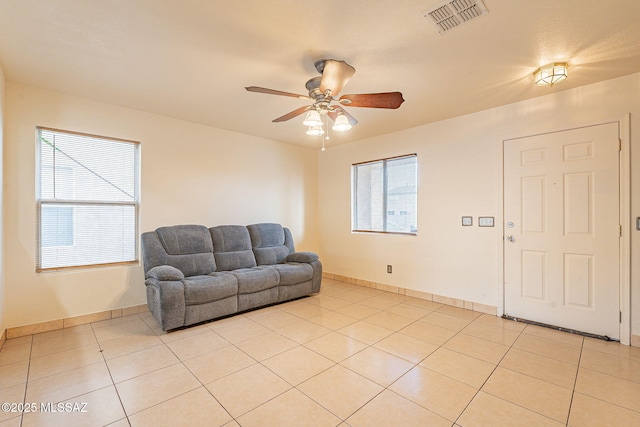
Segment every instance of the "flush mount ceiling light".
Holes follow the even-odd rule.
[[[533,73],[534,77],[535,84],[539,86],[552,86],[556,83],[563,80],[567,77],[567,72],[568,64],[565,62],[555,62],[543,66],[538,69]]]

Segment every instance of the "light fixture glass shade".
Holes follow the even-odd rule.
[[[323,126],[310,126],[306,132],[307,135],[314,136],[319,136],[324,134],[324,129],[321,127]]]
[[[314,127],[318,126],[322,126],[322,121],[320,115],[316,110],[312,109],[307,113],[303,122],[304,125],[307,126]]]
[[[532,74],[534,74],[535,84],[541,86],[552,86],[559,81],[564,80],[567,76],[567,70],[568,66],[566,62],[560,62],[558,63],[552,63],[545,65],[541,67]]]
[[[347,117],[343,114],[339,114],[336,119],[334,124],[332,128],[335,131],[347,131],[351,129],[352,127]]]

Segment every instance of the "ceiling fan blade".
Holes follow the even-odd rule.
[[[254,86],[245,87],[245,89],[250,92],[254,92],[268,94],[284,96],[293,97],[301,99],[306,99],[306,100],[310,99],[308,96],[281,91],[265,88]]]
[[[331,119],[335,121],[339,113],[341,113],[345,115],[349,121],[350,125],[354,126],[358,123],[357,119],[356,119],[343,108],[340,106],[333,106],[333,111],[329,111],[327,114]]]
[[[284,115],[273,120],[276,123],[286,121],[298,116],[304,113],[310,109],[311,109],[311,106],[304,106]]]
[[[348,94],[340,97],[339,102],[345,106],[356,107],[397,109],[405,101],[401,92],[388,92],[386,93],[360,94]]]
[[[343,61],[331,60],[325,60],[320,87],[320,91],[324,94],[328,90],[330,90],[332,95],[338,95],[342,89],[353,75],[355,72],[355,68]]]

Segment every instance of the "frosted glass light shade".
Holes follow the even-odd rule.
[[[315,110],[310,110],[306,115],[303,124],[306,126],[314,127],[318,126],[322,126],[322,121],[319,113]]]
[[[310,126],[306,132],[307,135],[314,136],[319,136],[324,134],[324,129],[321,127],[323,126]]]
[[[336,119],[334,124],[332,128],[335,131],[339,131],[341,132],[350,130],[352,127],[347,117],[343,114],[339,114]]]
[[[563,80],[567,77],[567,63],[563,62],[558,63],[551,63],[543,66],[538,69],[534,73],[535,84],[541,86],[552,86],[556,83]]]

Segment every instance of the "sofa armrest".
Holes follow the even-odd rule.
[[[286,262],[311,263],[319,259],[319,257],[317,254],[310,252],[294,252],[296,253],[289,254],[286,259]]]
[[[147,299],[147,304],[151,313],[165,331],[184,326],[186,306],[184,288],[184,283],[180,280],[160,280],[150,277],[145,280]]]
[[[163,265],[154,267],[147,272],[146,278],[151,278],[156,279],[160,281],[180,281],[185,278],[184,274],[178,269],[174,267],[167,265]]]

